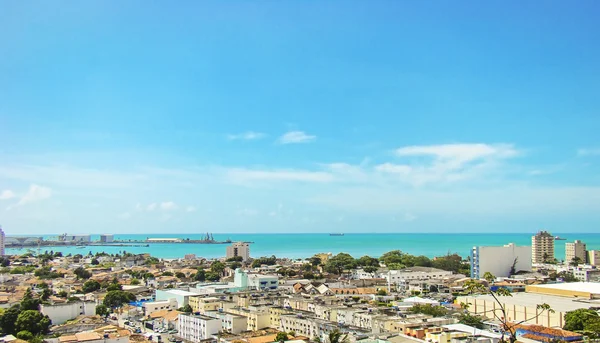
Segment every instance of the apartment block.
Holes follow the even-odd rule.
[[[471,251],[471,278],[479,279],[483,277],[486,271],[497,277],[509,277],[514,265],[514,272],[523,271],[531,271],[532,267],[532,248],[528,246],[518,246],[511,243],[506,245],[497,247],[495,246],[482,246],[474,247]]]
[[[250,248],[248,243],[240,242],[235,242],[226,248],[226,258],[230,258],[240,256],[242,257],[243,261],[247,261],[250,257]]]
[[[208,339],[217,334],[221,328],[221,320],[216,318],[205,316],[207,315],[183,314],[179,314],[178,321],[178,335],[185,340],[198,343],[203,340]]]
[[[451,273],[453,272],[429,267],[412,267],[399,270],[389,270],[387,277],[390,284],[395,284],[399,287],[403,288],[407,288],[411,281],[419,280],[440,279],[453,274]]]
[[[600,250],[590,250],[588,251],[587,252],[587,263],[594,266],[599,266],[600,264]]]
[[[247,324],[248,318],[244,316],[222,311],[209,311],[205,313],[206,316],[216,318],[221,321],[221,328],[223,332],[234,334],[239,334],[242,332],[247,330]]]
[[[537,264],[546,262],[555,258],[554,249],[555,237],[547,231],[539,231],[536,235],[532,236],[532,263]]]
[[[575,240],[574,242],[565,243],[565,263],[571,263],[576,257],[579,258],[579,262],[583,264],[586,263],[587,259],[586,248],[586,244],[579,240]]]

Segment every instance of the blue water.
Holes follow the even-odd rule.
[[[498,234],[463,233],[459,234],[405,233],[393,234],[346,234],[342,236],[331,236],[327,233],[321,234],[214,234],[215,240],[251,241],[251,256],[256,257],[274,255],[278,257],[298,258],[309,257],[316,253],[329,252],[333,253],[346,252],[357,258],[364,255],[377,256],[391,250],[400,250],[411,254],[432,257],[453,253],[466,257],[473,246],[495,246],[513,243],[520,245],[531,245],[531,234],[514,233]],[[187,254],[195,254],[199,257],[216,258],[225,256],[226,244],[157,244],[146,247],[86,247],[82,249],[75,247],[42,247],[42,250],[51,250],[74,254],[86,254],[90,251],[94,253],[104,251],[108,253],[117,253],[123,251],[134,253],[149,253],[153,256],[161,258],[180,258]],[[587,244],[588,250],[600,249],[600,233],[553,233],[568,240],[555,242],[555,257],[564,261],[565,243],[578,239]],[[114,235],[117,240],[144,240],[148,238],[179,238],[202,239],[204,234],[185,234],[137,235]],[[25,250],[7,249],[7,254],[23,254]],[[92,236],[92,240],[98,240],[100,236]]]

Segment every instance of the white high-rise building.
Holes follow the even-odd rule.
[[[5,254],[5,235],[4,230],[3,232],[1,225],[0,227],[0,256],[4,256]]]
[[[197,343],[209,339],[218,334],[221,327],[221,320],[216,318],[209,317],[205,315],[197,314],[188,314],[182,313],[178,315],[178,335],[185,340]]]
[[[247,261],[249,259],[250,255],[250,251],[249,244],[244,242],[235,242],[226,248],[226,258],[230,258],[238,256],[242,257],[243,261]]]
[[[555,257],[554,253],[554,249],[555,237],[547,231],[539,231],[536,235],[532,236],[532,263],[536,264],[539,263],[544,263],[548,261],[553,261]]]
[[[514,272],[523,271],[531,271],[532,267],[532,248],[528,246],[519,246],[512,243],[502,246],[485,246],[473,247],[471,254],[471,278],[481,279],[487,271],[497,277],[509,277],[514,266]]]
[[[586,252],[586,244],[579,240],[575,240],[574,242],[570,243],[565,243],[565,263],[568,264],[572,262],[575,257],[579,258],[579,264],[585,264],[587,259]]]

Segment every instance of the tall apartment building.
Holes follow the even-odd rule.
[[[185,314],[183,313],[178,315],[178,326],[179,336],[185,340],[197,343],[209,339],[218,334],[221,328],[221,320],[203,315]]]
[[[1,225],[0,227],[0,256],[4,256],[5,254],[5,235],[4,230],[3,232]]]
[[[565,263],[571,263],[575,257],[579,257],[580,263],[586,263],[587,258],[586,249],[586,244],[579,240],[575,240],[574,242],[570,243],[565,243]]]
[[[243,259],[243,261],[247,261],[249,259],[250,255],[250,250],[249,245],[248,243],[240,242],[235,242],[226,248],[226,258],[230,258],[238,256],[241,256]]]
[[[512,243],[502,246],[487,246],[473,247],[471,254],[471,278],[481,279],[487,271],[497,277],[509,277],[514,266],[514,272],[523,271],[531,271],[532,267],[532,248],[529,246],[519,246]]]
[[[599,266],[600,264],[600,250],[590,250],[588,251],[587,252],[587,263],[593,266]]]
[[[532,263],[543,263],[547,261],[555,259],[554,251],[554,247],[555,239],[549,232],[545,231],[539,231],[536,235],[532,236]]]

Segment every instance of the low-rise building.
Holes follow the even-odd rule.
[[[587,263],[593,266],[599,266],[600,264],[600,250],[588,250],[587,253]]]
[[[234,307],[228,310],[228,312],[234,314],[246,317],[247,319],[247,331],[254,331],[266,328],[270,326],[270,313],[268,308],[262,307],[257,307],[251,306],[247,308]]]
[[[192,297],[197,297],[198,295],[194,293],[182,290],[174,289],[168,290],[156,290],[155,297],[155,301],[166,301],[170,299],[175,299],[177,302],[177,307],[183,307],[189,304],[189,299]]]
[[[59,325],[76,318],[81,315],[90,316],[95,315],[96,303],[91,301],[89,302],[79,301],[81,302],[74,302],[59,304],[44,304],[40,305],[40,312],[49,317],[54,325]]]
[[[239,334],[244,331],[246,331],[248,326],[248,317],[243,316],[227,312],[221,311],[208,311],[204,313],[208,316],[219,319],[221,322],[221,327],[222,331],[232,334]]]
[[[144,316],[149,316],[156,312],[166,310],[176,310],[178,307],[177,299],[173,298],[168,300],[149,302],[144,302],[142,305],[142,311]]]
[[[399,270],[389,270],[387,277],[389,283],[397,285],[400,289],[407,289],[411,281],[425,280],[436,279],[442,279],[447,276],[452,275],[452,272],[430,267],[412,267]]]
[[[205,315],[191,314],[182,314],[184,313],[178,315],[178,335],[185,340],[198,343],[203,340],[208,339],[217,334],[221,328],[221,320],[216,318],[210,317]]]
[[[278,288],[279,281],[279,277],[276,275],[271,275],[257,274],[249,273],[240,269],[236,269],[234,276],[234,286],[238,288],[244,289],[265,290],[274,290]]]

